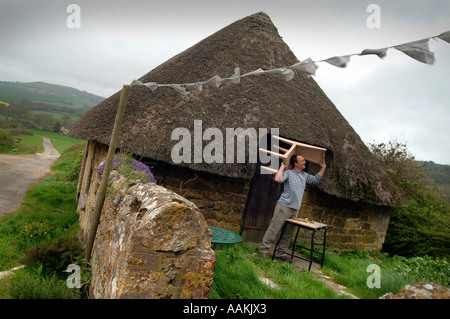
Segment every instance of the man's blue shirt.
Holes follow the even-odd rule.
[[[284,190],[279,199],[279,203],[285,206],[295,209],[300,209],[301,204],[306,184],[313,184],[317,183],[321,180],[321,176],[317,174],[313,176],[303,171],[297,172],[294,170],[288,170],[283,172],[283,175],[281,183],[284,183]]]

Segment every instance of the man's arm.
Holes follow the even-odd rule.
[[[322,165],[321,163],[321,168],[319,172],[318,173],[322,178],[323,176],[326,168],[326,164],[324,162]]]
[[[326,168],[326,164],[324,163],[325,164],[321,164],[321,168],[319,172],[315,175],[306,174],[307,177],[306,182],[308,184],[314,184],[319,183],[323,176]]]
[[[286,167],[284,164],[285,163],[281,163],[280,167],[276,174],[275,175],[274,180],[279,183],[281,182],[283,177],[283,173]]]

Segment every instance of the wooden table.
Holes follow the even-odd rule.
[[[286,254],[291,256],[291,260],[294,257],[310,262],[308,270],[309,272],[311,269],[313,258],[313,252],[322,256],[321,263],[321,268],[323,265],[325,253],[326,240],[326,236],[328,225],[304,219],[298,218],[293,219],[287,219],[284,224],[282,230],[280,237],[275,247],[272,258],[273,260],[276,256],[277,251],[282,252]],[[304,257],[295,255],[295,251],[296,243],[298,236],[300,228],[302,228],[313,231],[312,232],[310,248],[303,248],[310,251],[310,259]],[[287,252],[280,249],[278,247],[286,229],[287,225],[292,225],[297,228],[294,244],[292,248],[292,253]],[[324,230],[323,242],[320,244],[315,244],[323,246],[322,252],[314,250],[314,237],[317,231],[321,231],[319,230]]]

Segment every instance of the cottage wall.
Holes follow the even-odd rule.
[[[145,158],[141,160],[150,166],[158,183],[191,201],[200,209],[208,225],[227,229],[242,234],[244,241],[258,242],[262,240],[265,230],[246,229],[242,233],[243,219],[250,186],[250,182],[246,180],[223,177],[172,165],[165,163],[152,161]],[[390,216],[390,208],[372,205],[359,202],[357,203],[325,194],[313,188],[307,188],[304,195],[302,206],[298,214],[299,217],[307,218],[330,225],[327,235],[327,248],[339,251],[346,251],[354,249],[373,251],[380,251],[385,238]],[[99,143],[90,141],[86,147],[85,162],[80,175],[78,209],[80,213],[80,222],[82,229],[88,229],[89,217],[86,212],[93,210],[94,202],[85,200],[90,193],[95,192],[95,188],[89,185],[97,183],[98,175],[96,171],[107,152],[107,146]],[[308,233],[299,235],[307,237]]]
[[[241,179],[237,179],[218,176],[202,172],[195,172],[189,169],[175,166],[163,163],[157,163],[152,166],[152,170],[157,181],[161,185],[176,192],[187,199],[195,203],[203,214],[209,226],[219,227],[239,233],[241,229],[245,206],[249,189],[249,182]]]
[[[329,225],[329,229],[327,232],[327,247],[337,251],[346,251],[354,249],[372,251],[380,251],[384,242],[390,217],[390,208],[372,205],[364,203],[358,203],[328,195],[313,189],[308,189],[305,193],[303,199],[302,206],[298,214],[299,217],[306,218]]]

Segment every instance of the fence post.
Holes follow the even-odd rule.
[[[97,193],[94,211],[91,221],[88,238],[86,246],[86,262],[89,262],[91,257],[93,246],[99,222],[104,200],[107,187],[113,159],[122,122],[129,91],[130,87],[129,85],[123,85],[118,109],[117,111],[113,130],[108,151],[104,169],[102,175],[102,179],[100,187]]]

